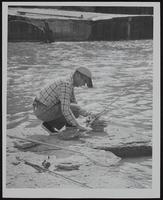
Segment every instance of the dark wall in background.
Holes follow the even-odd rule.
[[[51,32],[52,40],[55,41],[109,41],[128,40],[151,39],[153,39],[153,16],[130,16],[128,17],[116,17],[112,19],[104,20],[92,21],[72,20],[50,19],[46,20],[46,24],[47,23]],[[46,40],[47,36],[44,30],[45,22],[41,19],[33,19],[17,16],[10,16],[9,14],[8,21],[8,37],[9,41],[39,41]]]
[[[95,12],[107,13],[118,14],[153,14],[153,8],[151,7],[95,7]]]
[[[114,18],[110,20],[100,20],[96,22],[94,22],[92,26],[92,30],[91,34],[89,38],[91,40],[99,41],[102,40],[108,41],[127,40],[131,40],[148,39],[152,39],[153,37],[153,17],[151,16],[137,16],[135,17],[128,17],[118,18]]]
[[[56,17],[45,19],[40,17],[34,18],[30,16],[18,13],[17,15],[8,15],[8,37],[9,41],[43,41],[50,40],[47,38],[51,38],[50,41],[102,41],[130,40],[149,39],[153,39],[153,15],[144,16],[146,14],[150,14],[146,12],[153,12],[153,10],[149,10],[152,8],[134,7],[54,7],[51,6],[47,7],[38,7],[40,12],[41,9],[50,8],[57,8],[71,10],[90,11],[94,12],[100,10],[100,12],[110,12],[114,13],[113,18],[102,20],[95,20],[97,21],[89,20],[83,20],[81,17],[77,20],[70,17],[65,19],[60,19]],[[118,15],[119,12],[124,13],[130,12],[131,15],[124,16],[122,15]],[[25,8],[30,8],[31,11],[34,7],[25,6]],[[48,29],[45,27],[48,26]],[[137,16],[132,15],[134,14]]]

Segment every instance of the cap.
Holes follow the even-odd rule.
[[[80,67],[75,70],[83,74],[89,78],[92,78],[92,74],[91,74],[90,70],[84,67]]]
[[[92,79],[92,75],[89,69],[88,69],[84,67],[80,67],[75,70],[77,71],[84,75],[88,78],[87,82],[87,86],[91,88],[93,87]]]

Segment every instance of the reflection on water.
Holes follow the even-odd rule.
[[[35,117],[32,112],[32,100],[36,93],[47,83],[54,80],[59,77],[63,77],[71,72],[77,67],[82,66],[89,67],[93,74],[94,87],[93,89],[81,88],[75,89],[76,94],[79,104],[92,111],[99,112],[117,97],[117,95],[121,95],[121,91],[125,89],[125,93],[114,103],[110,107],[110,111],[103,117],[111,123],[134,128],[136,133],[137,132],[151,136],[152,124],[152,55],[153,51],[152,46],[152,40],[142,40],[140,41],[103,42],[60,42],[51,44],[29,43],[10,43],[8,44],[7,93],[7,120],[8,128],[12,128],[22,123],[28,123],[29,126],[35,126],[40,123]]]

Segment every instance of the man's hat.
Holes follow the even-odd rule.
[[[84,67],[80,67],[75,70],[88,78],[87,85],[88,87],[92,88],[93,86],[92,79],[92,75],[89,69],[88,69]]]

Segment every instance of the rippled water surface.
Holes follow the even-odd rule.
[[[81,88],[75,89],[76,96],[79,104],[92,111],[96,112],[100,111],[113,101],[118,95],[122,95],[115,103],[110,106],[110,110],[105,116],[106,119],[115,124],[134,128],[136,132],[137,132],[151,136],[152,124],[152,40],[140,40],[142,41],[102,42],[76,42],[70,43],[60,42],[51,44],[29,43],[9,43],[8,46],[7,90],[7,124],[8,128],[12,128],[22,123],[26,123],[30,126],[34,126],[39,123],[32,113],[32,99],[42,86],[55,79],[69,74],[77,67],[82,66],[89,67],[93,74],[94,87],[93,89]],[[125,92],[123,95],[123,89]]]
[[[148,137],[151,141],[152,135],[152,84],[153,50],[153,40],[141,40],[139,41],[101,42],[59,42],[51,44],[31,43],[8,43],[8,50],[7,85],[7,128],[10,129],[22,125],[29,127],[33,127],[38,126],[41,122],[33,115],[32,106],[33,99],[40,88],[59,77],[64,77],[74,71],[75,67],[83,66],[88,67],[92,72],[94,85],[94,89],[82,88],[75,88],[76,97],[79,104],[91,111],[97,112],[101,111],[111,103],[115,98],[120,97],[113,104],[109,106],[109,112],[103,116],[104,120],[110,125],[118,126],[130,129],[135,133],[135,137]],[[151,187],[151,158],[147,159],[140,159],[138,168],[137,161],[132,162],[124,161],[119,169],[119,180],[123,180],[123,177],[131,183],[127,182],[124,184],[139,188],[144,187]],[[118,184],[118,178],[114,180]],[[114,168],[113,173],[117,174]],[[133,182],[133,180],[138,180],[137,182]],[[139,185],[133,185],[137,183]]]

